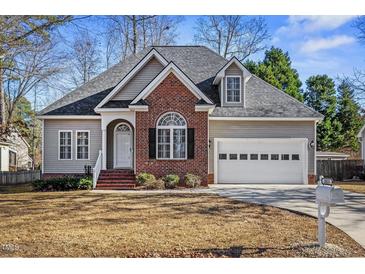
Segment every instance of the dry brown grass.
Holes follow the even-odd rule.
[[[364,181],[360,181],[358,182],[335,182],[335,186],[336,185],[340,187],[344,190],[351,191],[353,192],[365,194],[365,183]]]
[[[316,240],[316,219],[267,206],[252,205],[212,195],[200,194],[140,194],[136,193],[120,194],[81,192],[59,192],[57,193],[29,193],[0,195],[0,256],[7,257],[133,257],[216,257],[220,256],[235,257],[294,257],[317,256],[365,256],[365,251],[347,235],[333,226],[328,226],[329,241],[335,249],[332,253],[321,252],[313,244]]]

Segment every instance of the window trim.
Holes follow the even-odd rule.
[[[242,103],[242,76],[240,75],[229,75],[225,76],[225,103],[230,104],[238,104]],[[228,78],[239,78],[240,80],[240,88],[239,97],[239,101],[228,101]]]
[[[8,153],[8,161],[9,167],[16,167],[17,169],[18,158],[17,151],[13,149],[9,148]],[[10,165],[10,154],[13,153],[15,154],[15,163],[14,165]]]
[[[291,158],[290,156],[291,160],[292,161],[300,161],[301,159],[300,153],[295,153],[291,154]],[[293,159],[294,154],[295,155],[298,156],[298,159]]]
[[[270,153],[269,156],[270,154],[269,160],[272,161],[279,161],[280,159],[280,153]],[[277,157],[277,159],[273,159],[273,155],[276,155]]]
[[[76,130],[75,143],[76,141],[75,146],[75,156],[76,154],[75,159],[78,160],[82,160],[89,161],[90,159],[90,148],[91,144],[90,140],[91,138],[90,134],[90,130]],[[88,134],[88,158],[86,159],[82,159],[78,158],[78,153],[77,148],[78,150],[78,146],[77,139],[78,141],[78,136],[77,136],[79,132],[87,132]]]
[[[161,114],[156,123],[156,159],[159,160],[187,160],[188,155],[187,148],[188,150],[187,130],[188,132],[187,122],[184,116],[178,112],[172,111]],[[185,157],[181,158],[174,158],[173,155],[174,150],[173,147],[173,139],[174,129],[185,129]],[[170,131],[170,143],[169,141],[170,147],[170,157],[168,158],[160,158],[158,152],[158,146],[159,144],[158,139],[159,129],[169,129]],[[159,123],[162,118],[169,114],[177,114],[184,119],[185,125],[186,126],[160,126]]]
[[[249,156],[249,160],[252,161],[256,161],[260,160],[260,154],[258,153],[250,153]],[[251,157],[252,155],[256,155],[257,157],[257,159],[252,159]]]
[[[268,161],[270,158],[269,154],[270,155],[269,153],[260,153],[259,159],[261,160],[259,161]],[[262,156],[265,155],[267,156],[267,159],[262,159]]]
[[[63,161],[69,161],[73,159],[73,131],[71,130],[59,130],[58,133],[58,160]],[[70,132],[71,134],[71,158],[69,159],[61,159],[60,156],[60,136],[61,138],[60,134],[63,132]]]
[[[281,153],[280,160],[283,161],[290,161],[291,157],[290,158],[291,154],[289,153]],[[289,159],[284,159],[284,155],[285,157],[287,154],[288,158]]]

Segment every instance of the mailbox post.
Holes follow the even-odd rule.
[[[330,211],[330,207],[340,203],[344,203],[344,195],[342,190],[338,187],[323,184],[323,178],[321,178],[316,189],[316,202],[318,205],[318,240],[320,247],[324,246],[326,242],[326,225],[325,218],[329,216]]]

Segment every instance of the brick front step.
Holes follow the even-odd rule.
[[[111,170],[102,170],[100,174],[97,182],[96,189],[101,190],[111,190],[134,189],[136,185],[135,176],[133,170],[113,169],[109,169]]]
[[[119,184],[102,184],[98,183],[96,187],[96,190],[131,190],[135,189],[135,184],[125,184],[127,183]]]
[[[120,178],[116,179],[100,179],[96,182],[99,184],[99,183],[103,184],[106,183],[110,184],[127,183],[134,184],[136,183],[135,180]]]
[[[106,176],[104,175],[100,175],[99,178],[99,180],[121,180],[119,179],[128,180],[135,181],[136,178],[133,176],[126,176],[110,175]]]
[[[132,170],[115,169],[110,169],[108,170],[101,170],[101,174],[105,173],[109,174],[113,173],[124,174],[134,174],[134,171]]]

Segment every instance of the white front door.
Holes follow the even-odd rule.
[[[123,123],[116,126],[114,136],[114,168],[131,168],[132,166],[133,153],[132,144],[133,144],[132,131],[130,127],[127,124]]]

